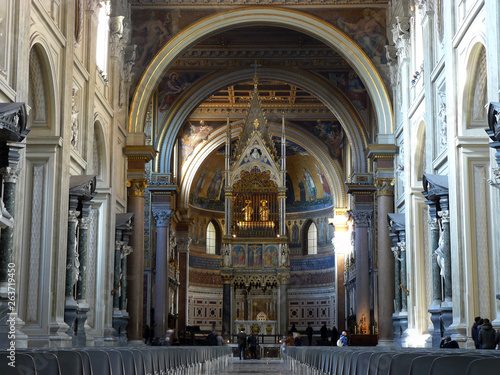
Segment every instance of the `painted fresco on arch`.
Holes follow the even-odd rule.
[[[369,8],[352,8],[342,10],[334,9],[324,9],[310,10],[309,12],[318,16],[341,30],[357,43],[373,62],[377,64],[387,64],[385,45],[389,44],[386,34],[386,8],[379,9]]]
[[[245,248],[241,245],[235,245],[232,250],[231,255],[232,260],[232,264],[234,267],[241,266],[245,266],[246,261],[245,263],[246,258],[245,253]]]
[[[325,121],[317,120],[316,122],[312,121],[301,122],[298,125],[312,133],[327,146],[330,156],[334,159],[338,159],[340,164],[342,164],[343,152],[346,142],[346,136],[339,121]]]
[[[204,141],[206,141],[214,129],[213,126],[205,124],[206,123],[202,120],[197,123],[196,122],[188,121],[185,123],[181,132],[182,164],[191,156],[197,146]]]
[[[219,154],[218,152],[214,152],[203,162],[196,172],[191,189],[190,200],[190,204],[197,207],[205,209],[224,212],[225,195],[224,190],[225,181],[224,176],[224,154]]]
[[[265,248],[263,256],[264,266],[269,267],[277,267],[278,265],[278,250],[276,246],[272,245]]]

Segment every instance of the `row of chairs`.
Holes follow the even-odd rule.
[[[299,375],[436,375],[452,374],[457,375],[473,375],[500,374],[500,351],[488,350],[446,349],[363,347],[285,347],[285,360],[292,373]]]
[[[127,348],[111,347],[72,349],[52,349],[52,348],[24,350],[19,349],[15,354],[15,367],[11,366],[12,362],[8,352],[0,351],[0,375],[143,375],[192,375],[218,373],[228,366],[231,353],[230,347],[225,346],[221,347],[139,347]]]

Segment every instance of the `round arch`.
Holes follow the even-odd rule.
[[[261,69],[259,73],[259,78],[272,78],[297,85],[310,92],[323,102],[331,112],[335,114],[344,129],[353,153],[354,164],[356,172],[366,172],[366,158],[364,154],[368,141],[361,121],[355,109],[340,91],[332,85],[327,86],[323,83],[305,75],[298,75],[285,70],[269,69]],[[155,162],[155,170],[161,173],[168,173],[170,166],[169,160],[174,148],[176,138],[180,128],[192,111],[207,97],[217,90],[237,81],[252,79],[255,71],[249,69],[236,71],[214,78],[209,77],[191,88],[182,95],[185,100],[179,100],[181,106],[172,110],[172,115],[167,118],[165,124],[161,130],[158,142],[155,146],[159,151],[159,156]]]
[[[146,114],[149,101],[158,83],[175,60],[179,56],[190,47],[209,36],[234,27],[261,25],[269,25],[293,29],[311,36],[321,41],[336,51],[351,64],[364,83],[373,104],[378,124],[379,141],[381,135],[388,135],[393,133],[393,121],[392,110],[389,96],[385,86],[376,68],[368,57],[355,42],[342,32],[330,24],[316,17],[300,11],[276,7],[267,7],[254,6],[225,11],[202,19],[183,30],[168,42],[149,64],[140,80],[133,97],[130,112],[128,127],[128,132],[143,132]]]

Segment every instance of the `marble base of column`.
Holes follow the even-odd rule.
[[[71,339],[73,348],[76,346],[76,337],[75,330],[76,326],[75,326],[77,315],[78,305],[74,299],[67,299],[65,304],[64,321],[69,327],[66,333]]]
[[[406,341],[409,336],[407,331],[408,327],[408,313],[404,311],[400,311],[402,312],[399,312],[399,321],[401,333],[401,339],[402,347],[406,347],[408,346],[406,342]]]
[[[432,347],[435,348],[439,348],[440,343],[442,335],[441,332],[441,307],[439,306],[431,306],[431,307],[428,311],[431,315],[431,321],[433,325],[433,330],[431,334],[432,340]]]
[[[394,335],[393,346],[396,347],[402,347],[402,335],[401,324],[399,315],[399,311],[398,313],[394,313],[392,316],[393,325],[394,329]]]
[[[87,303],[82,303],[78,305],[78,309],[76,315],[76,343],[76,347],[87,347],[87,337],[85,329],[85,324],[87,320],[87,314],[90,309]]]
[[[222,323],[222,334],[225,340],[230,337],[231,317],[231,305],[232,307],[231,298],[231,286],[228,282],[223,285],[223,300]]]
[[[451,336],[451,333],[449,329],[451,325],[453,322],[453,311],[452,306],[447,304],[443,304],[441,307],[441,319],[443,330],[443,337],[450,336]]]

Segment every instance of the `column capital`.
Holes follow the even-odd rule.
[[[393,246],[392,248],[391,246],[391,251],[392,251],[395,258],[395,259],[400,260],[400,250],[399,246]]]
[[[439,210],[438,215],[441,219],[443,223],[449,223],[450,220],[449,215],[449,211],[447,210],[443,210],[445,211],[440,211]]]
[[[370,210],[352,210],[348,212],[351,219],[352,218],[354,222],[355,226],[369,226],[371,221],[373,212]]]
[[[173,211],[164,209],[153,208],[152,211],[153,217],[155,221],[157,227],[166,227],[170,225],[171,218],[173,213]]]
[[[377,189],[377,195],[380,196],[393,196],[394,192],[394,185],[395,183],[394,178],[376,178],[375,181],[375,186]]]
[[[429,227],[429,229],[432,230],[437,230],[439,229],[438,220],[435,218],[430,218],[427,220]]]
[[[78,217],[80,214],[80,212],[75,210],[69,210],[68,213],[68,221],[70,222],[77,223],[78,221]]]
[[[405,252],[406,250],[406,242],[404,241],[400,242],[397,243],[397,244],[401,252]]]
[[[147,187],[147,180],[145,179],[128,179],[127,182],[127,186],[129,189],[129,196],[132,197],[144,197],[145,195],[145,191]]]
[[[500,189],[500,168],[493,168],[492,171],[491,178],[486,180],[488,181],[487,182],[493,187]]]
[[[230,284],[233,278],[233,275],[228,273],[221,273],[221,279],[222,277],[223,284]]]
[[[0,175],[2,175],[4,182],[8,183],[12,183],[16,184],[21,170],[17,168],[9,167],[2,167],[4,168],[0,168]]]
[[[278,279],[280,283],[280,285],[288,285],[290,280],[290,274],[288,273],[282,273],[278,275]]]
[[[397,54],[399,59],[404,59],[408,58],[410,49],[410,26],[409,17],[396,17],[396,22],[392,28],[393,40],[395,45],[397,49]]]

